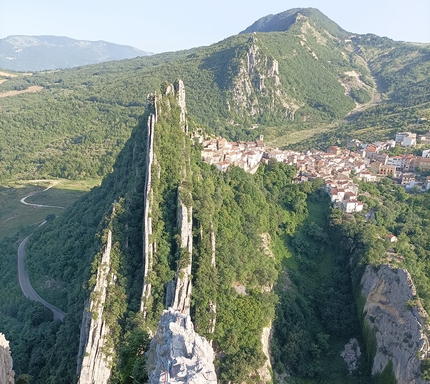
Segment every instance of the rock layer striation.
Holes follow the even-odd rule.
[[[110,266],[110,256],[112,244],[112,233],[109,229],[106,247],[99,267],[97,273],[97,281],[92,294],[89,311],[83,317],[81,332],[88,335],[83,359],[80,371],[79,384],[107,384],[111,373],[111,358],[110,356],[111,348],[106,345],[109,329],[103,317],[104,306],[106,299],[109,282]]]
[[[158,326],[157,332],[151,342],[148,353],[147,366],[149,377],[149,384],[168,383],[173,384],[178,383],[201,384],[213,384],[217,383],[217,379],[213,362],[214,355],[212,347],[207,340],[196,333],[192,322],[190,316],[170,308],[164,311]]]
[[[395,268],[389,265],[382,265],[377,269],[368,265],[361,281],[362,287],[362,293],[366,299],[364,309],[365,321],[372,331],[376,340],[376,351],[371,374],[382,372],[391,359],[393,370],[398,383],[419,384],[425,383],[420,372],[421,360],[427,357],[429,352],[429,343],[424,319],[427,315],[423,309],[417,306],[416,291],[410,275],[405,269]]]

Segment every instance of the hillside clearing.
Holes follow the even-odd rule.
[[[15,96],[19,94],[26,93],[33,93],[41,91],[44,88],[41,86],[30,86],[30,87],[24,90],[17,90],[0,93],[0,98],[2,98],[10,96]]]

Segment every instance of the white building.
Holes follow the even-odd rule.
[[[216,164],[215,164],[218,169],[219,170],[223,172],[225,172],[228,168],[230,165],[230,163],[226,162],[220,162]]]
[[[388,157],[387,161],[386,165],[393,166],[397,167],[396,168],[396,170],[403,170],[405,166],[406,160],[407,159],[402,156],[396,156],[392,157]]]
[[[401,146],[415,146],[417,137],[416,133],[407,132],[403,132],[401,133],[397,133],[395,137],[395,140],[398,144],[399,142]]]
[[[342,203],[342,208],[346,213],[359,212],[363,210],[363,203],[360,201],[354,199],[350,199],[348,200],[344,200]]]
[[[367,171],[363,172],[362,172],[356,176],[359,178],[367,182],[375,182],[377,177],[376,175],[371,173]]]

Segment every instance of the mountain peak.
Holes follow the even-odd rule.
[[[300,16],[304,16],[314,21],[333,35],[339,37],[343,37],[350,34],[340,27],[316,8],[294,8],[274,15],[272,14],[268,15],[259,19],[250,26],[241,32],[241,34],[256,32],[279,32],[286,31],[300,19]]]

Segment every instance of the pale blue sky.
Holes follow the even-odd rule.
[[[261,17],[298,7],[312,7],[317,8],[347,31],[358,33],[372,33],[398,40],[430,43],[430,0],[309,0],[305,1],[255,0],[120,0],[0,0],[0,39],[10,35],[49,35],[66,36],[77,39],[102,40],[120,44],[131,45],[144,51],[155,52],[173,51],[211,44],[238,33]]]

